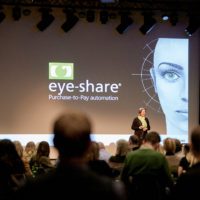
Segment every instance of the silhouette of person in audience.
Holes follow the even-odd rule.
[[[50,147],[48,142],[46,141],[41,141],[39,144],[35,155],[33,155],[29,162],[33,177],[35,177],[47,172],[50,170],[51,170],[55,167],[54,166],[51,162],[49,155],[50,155]]]
[[[103,142],[98,142],[99,148],[99,159],[102,160],[106,160],[104,161],[108,162],[110,157],[111,157],[111,154],[107,151],[105,146]]]
[[[165,155],[166,159],[167,159],[171,174],[174,180],[175,181],[176,181],[178,174],[178,166],[180,161],[180,157],[175,154],[176,148],[176,143],[174,138],[173,138],[168,137],[163,140],[163,147],[165,151]]]
[[[92,142],[90,146],[90,148],[87,158],[88,156],[88,165],[90,168],[92,170],[98,174],[103,176],[107,176],[111,178],[115,177],[114,176],[111,168],[108,163],[104,160],[99,159],[99,144],[97,142],[93,141]]]
[[[119,139],[118,141],[117,139],[116,146],[116,150],[115,155],[112,155],[109,160],[109,164],[112,169],[113,169],[113,173],[115,174],[115,179],[118,180],[119,178],[119,176],[124,165],[124,161],[128,152],[130,151],[129,146],[129,144],[127,140],[123,139]]]
[[[156,132],[150,132],[146,134],[146,135],[142,145],[138,150],[131,151],[127,154],[124,165],[121,175],[121,180],[125,183],[128,193],[129,200],[134,199],[147,200],[154,200],[163,199],[167,197],[165,188],[172,188],[173,182],[170,173],[168,164],[166,159],[164,155],[156,151],[158,149],[160,141],[160,135]]]
[[[26,178],[25,173],[25,169],[24,164],[17,151],[15,145],[11,140],[7,139],[4,139],[0,140],[0,199],[6,199],[16,190],[25,182]]]
[[[91,135],[91,121],[85,113],[79,112],[71,112],[69,111],[57,117],[53,125],[53,131],[54,135],[53,142],[59,153],[59,160],[54,171],[51,171],[26,183],[24,187],[23,187],[15,193],[13,198],[19,200],[27,200],[46,199],[51,200],[66,199],[81,200],[79,199],[96,200],[101,200],[105,199],[114,200],[124,200],[126,196],[124,188],[122,183],[113,182],[110,178],[96,174],[87,166],[87,161],[86,156],[91,144],[90,133]]]
[[[186,173],[189,168],[194,164],[196,164],[196,160],[192,152],[191,151],[190,146],[187,142],[185,145],[184,143],[183,149],[183,153],[184,155],[180,160],[178,168],[178,176],[180,176],[184,173]]]
[[[188,168],[187,172],[182,174],[178,179],[173,192],[173,198],[174,200],[177,199],[185,200],[192,199],[197,199],[199,194],[199,190],[200,170],[200,126],[196,126],[192,131],[190,136],[191,146],[191,151],[196,160],[196,163],[192,165],[192,166]]]
[[[24,159],[25,159],[29,162],[31,159],[34,154],[35,156],[36,150],[36,146],[35,142],[31,141],[29,141],[25,146],[24,153],[24,157],[23,155]]]
[[[135,150],[139,149],[140,145],[140,143],[139,139],[137,135],[132,135],[129,137],[129,141],[127,142],[129,142],[129,146],[130,150],[134,151]]]

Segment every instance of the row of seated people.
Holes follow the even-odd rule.
[[[52,164],[49,157],[50,149],[49,144],[45,141],[40,142],[37,148],[33,151],[19,151],[20,144],[16,141],[12,142],[6,139],[0,141],[0,150],[1,154],[0,159],[1,173],[0,177],[1,181],[1,197],[5,193],[11,188],[15,190],[27,177],[35,177],[48,172],[48,171],[53,170],[57,166]],[[127,182],[126,177],[126,170],[127,164],[125,161],[128,153],[135,151],[140,148],[146,148],[150,146],[144,144],[140,147],[138,142],[137,136],[133,135],[129,139],[129,141],[122,139],[117,142],[115,155],[110,155],[107,152],[107,157],[104,161],[100,150],[104,149],[104,157],[105,155],[105,149],[102,143],[92,142],[86,154],[85,159],[89,168],[93,171],[99,175],[107,176],[115,180]],[[161,152],[165,157],[169,166],[171,176],[176,178],[182,174],[180,173],[186,172],[188,168],[197,162],[190,152],[180,156],[178,156],[176,151],[181,152],[180,144],[176,145],[176,140],[172,138],[166,138],[163,142],[163,148],[161,151],[161,146],[159,145],[154,149]],[[184,144],[184,151],[188,150],[189,146]],[[145,179],[149,186],[150,182]],[[150,138],[148,142],[151,144],[151,138]],[[5,158],[5,154],[7,156],[6,160],[1,158]],[[140,181],[144,178],[140,176]],[[138,186],[141,182],[137,182]],[[12,161],[8,159],[14,159]],[[168,186],[171,187],[170,183]],[[172,179],[173,181],[177,179]],[[152,187],[148,187],[152,189]]]
[[[94,199],[99,200],[105,199],[120,200],[126,200],[126,194],[122,183],[118,183],[105,176],[101,176],[91,170],[88,164],[91,156],[89,155],[92,145],[90,137],[91,131],[91,121],[85,113],[77,112],[68,112],[59,116],[55,121],[53,127],[54,136],[53,141],[55,148],[58,150],[59,156],[57,163],[49,170],[39,175],[26,175],[25,166],[22,157],[18,154],[14,143],[8,139],[0,139],[0,200],[9,200],[13,199],[17,200],[30,199],[28,200],[43,199],[61,199],[65,198],[70,199],[77,200],[81,198],[90,200]],[[40,162],[38,152],[41,147],[46,145],[45,142],[41,142],[37,148],[36,154],[31,157],[28,163],[33,174],[31,163],[36,160]]]
[[[191,166],[196,163],[196,161],[193,155],[189,150],[189,145],[187,144],[181,144],[181,143],[178,139],[172,138],[167,138],[163,140],[163,145],[160,144],[158,149],[156,150],[163,154],[166,158],[170,169],[171,176],[173,177],[174,181],[176,181],[177,177],[181,175],[184,172]],[[116,172],[114,173],[120,175],[120,173],[123,167],[125,158],[127,153],[131,151],[137,150],[140,146],[138,138],[136,135],[131,135],[129,139],[129,141],[127,141],[123,139],[118,140],[116,144],[116,150],[115,155],[111,155],[107,152],[106,152],[105,148],[106,147],[101,144],[100,145],[100,154],[99,159],[106,160],[111,168]]]
[[[17,151],[23,162],[25,167],[25,172],[26,176],[32,176],[34,177],[40,174],[44,173],[50,169],[54,167],[54,166],[51,161],[50,156],[50,146],[48,142],[46,141],[42,141],[37,144],[36,144],[32,141],[28,142],[25,147],[24,149],[22,145],[19,141],[14,141],[15,146]]]
[[[5,194],[10,190],[14,190],[26,181],[26,179],[38,176],[47,172],[55,167],[51,162],[49,157],[50,149],[48,142],[42,141],[38,144],[37,149],[34,142],[30,142],[26,144],[25,150],[19,141],[12,141],[8,139],[2,139],[0,142],[0,198],[5,192]]]
[[[115,155],[113,155],[107,151],[103,143],[101,142],[98,143],[93,141],[89,152],[87,156],[88,162],[91,168],[96,171],[96,170],[101,174],[107,175],[114,178],[119,178],[119,176],[123,167],[125,158],[127,153],[131,150],[133,151],[139,149],[139,141],[136,135],[131,135],[128,141],[121,139],[117,141],[116,146]],[[22,159],[24,163],[25,167],[25,174],[28,176],[32,176],[34,177],[47,171],[55,166],[51,161],[49,157],[50,151],[50,147],[47,141],[41,141],[36,148],[36,144],[32,141],[28,142],[24,149],[19,141],[14,141],[15,146],[17,151],[19,155]],[[187,144],[183,145],[183,154],[182,151],[182,144],[178,140],[171,138],[166,138],[163,143],[163,147],[159,146],[159,151],[165,155],[169,165],[171,174],[175,179],[183,172],[188,169],[189,166],[196,162],[192,155],[189,151],[189,145]]]

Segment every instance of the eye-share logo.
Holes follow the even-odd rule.
[[[73,80],[74,78],[74,64],[72,63],[49,63],[49,79],[60,80]]]

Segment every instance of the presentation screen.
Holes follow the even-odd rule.
[[[92,122],[94,135],[110,135],[122,137],[129,136],[135,132],[131,128],[133,119],[138,116],[138,109],[142,107],[146,108],[146,114],[150,122],[151,130],[159,132],[163,138],[168,137],[178,138],[183,142],[188,142],[189,133],[191,128],[198,123],[198,73],[199,59],[198,55],[199,33],[194,34],[190,39],[184,34],[185,22],[181,22],[174,28],[169,23],[159,24],[147,35],[143,35],[139,30],[140,24],[135,24],[121,35],[115,30],[119,22],[116,18],[103,26],[100,22],[89,23],[81,19],[67,34],[60,29],[61,21],[57,17],[52,25],[42,32],[36,29],[35,25],[40,16],[36,17],[25,17],[16,22],[6,19],[0,26],[1,35],[0,39],[1,45],[0,49],[1,63],[0,85],[1,89],[0,118],[0,135],[15,134],[23,137],[27,134],[31,134],[34,139],[34,134],[51,134],[53,122],[58,115],[66,110],[73,109],[84,111],[88,114]]]

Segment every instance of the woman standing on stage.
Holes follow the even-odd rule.
[[[150,131],[150,125],[149,120],[146,116],[146,109],[144,108],[139,108],[138,115],[136,118],[134,118],[131,128],[135,131],[134,134],[137,135],[140,141],[140,143],[141,143],[148,131],[149,129]]]

